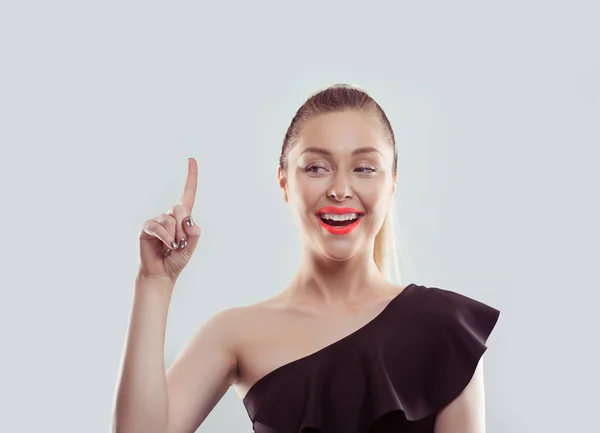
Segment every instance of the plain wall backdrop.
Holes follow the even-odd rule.
[[[2,228],[0,322],[0,432],[107,432],[129,317],[138,253],[138,235],[142,222],[176,205],[184,184],[188,156],[199,163],[199,183],[193,216],[203,232],[197,251],[176,286],[169,314],[165,350],[167,368],[203,322],[219,310],[257,302],[283,290],[298,266],[299,242],[295,225],[277,187],[276,169],[283,136],[296,110],[310,94],[331,84],[344,82],[362,86],[383,106],[395,130],[399,155],[399,176],[396,200],[402,245],[408,256],[400,263],[403,281],[454,290],[502,310],[484,357],[488,433],[600,432],[597,419],[599,376],[599,232],[600,56],[596,1],[413,2],[287,1],[210,2],[100,1],[4,1],[0,2],[0,175]],[[198,431],[232,433],[252,430],[242,403],[231,388]]]

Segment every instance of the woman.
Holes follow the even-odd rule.
[[[165,374],[163,348],[168,307],[175,282],[195,249],[201,232],[192,220],[198,168],[194,159],[189,160],[188,176],[182,199],[171,211],[146,222],[140,236],[140,264],[135,286],[134,300],[112,426],[119,433],[185,433],[194,432],[232,384],[236,388],[257,433],[321,432],[326,433],[375,433],[392,432],[481,433],[485,431],[482,357],[486,341],[500,314],[496,309],[452,291],[413,284],[398,287],[389,281],[386,254],[389,243],[388,216],[397,178],[397,155],[392,127],[381,108],[365,91],[339,84],[315,94],[298,110],[285,136],[277,174],[283,198],[290,206],[302,236],[302,261],[292,282],[277,296],[254,305],[226,310],[213,316],[197,332]]]

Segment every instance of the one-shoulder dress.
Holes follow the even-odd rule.
[[[257,381],[242,399],[255,433],[433,433],[435,419],[438,413],[458,396],[469,383],[482,356],[487,348],[486,343],[499,318],[500,311],[481,302],[451,290],[412,284],[408,285],[373,319],[359,329],[337,341],[309,355],[286,364],[272,371]]]

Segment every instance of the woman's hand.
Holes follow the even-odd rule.
[[[191,214],[193,209],[197,187],[198,167],[195,159],[191,157],[188,161],[188,175],[180,203],[174,206],[167,212],[144,222],[139,238],[140,246],[140,259],[138,273],[138,278],[163,278],[175,280],[189,261],[198,243],[201,231],[199,227],[192,221]]]

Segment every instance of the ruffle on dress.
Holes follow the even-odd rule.
[[[380,314],[355,332],[312,354],[284,365],[263,377],[249,390],[243,401],[256,433],[335,433],[432,432],[436,414],[454,400],[468,385],[482,356],[487,348],[486,343],[499,318],[500,310],[450,290],[411,284],[392,300]]]

